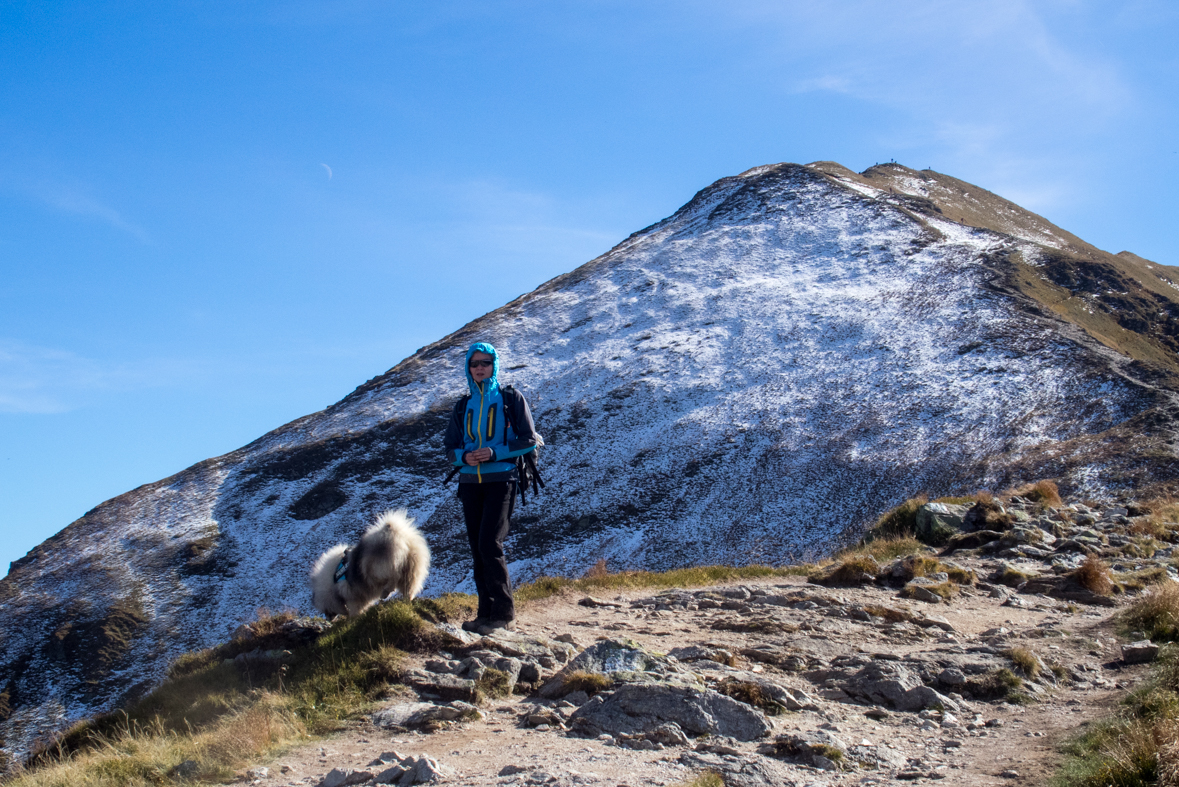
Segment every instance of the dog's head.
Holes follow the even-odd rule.
[[[337,571],[346,552],[346,547],[340,545],[326,552],[317,560],[310,573],[310,582],[312,593],[312,605],[329,619],[348,614],[341,588],[346,585],[346,580],[337,582]]]

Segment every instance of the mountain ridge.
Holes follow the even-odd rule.
[[[509,547],[514,577],[579,573],[601,558],[618,567],[659,569],[704,562],[785,562],[821,553],[916,491],[945,492],[1052,476],[1071,492],[1107,497],[1124,488],[1174,483],[1177,358],[1167,342],[1178,305],[1163,282],[1173,271],[1143,268],[1149,287],[1133,275],[1145,262],[1096,251],[1027,211],[988,219],[1025,222],[1056,246],[949,220],[954,204],[991,204],[975,186],[950,199],[954,181],[887,164],[852,178],[831,164],[761,166],[709,185],[670,217],[628,237],[609,251],[431,343],[322,411],[283,425],[241,448],[105,502],[15,563],[0,585],[0,609],[14,624],[0,641],[0,691],[11,697],[0,730],[11,750],[23,752],[37,735],[134,697],[158,680],[170,656],[223,639],[259,606],[308,608],[304,575],[314,556],[338,541],[350,541],[382,508],[406,506],[427,534],[436,558],[428,593],[466,587],[466,546],[457,504],[445,485],[440,439],[451,405],[463,389],[460,358],[471,340],[490,338],[506,358],[506,380],[525,390],[545,439],[546,493],[518,511]],[[79,656],[87,642],[105,648],[107,666],[97,672]],[[1061,281],[1080,271],[1075,295],[1063,296]]]

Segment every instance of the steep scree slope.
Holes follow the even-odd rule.
[[[632,236],[604,255],[431,344],[328,409],[281,427],[250,445],[104,503],[17,562],[0,586],[0,731],[10,752],[25,752],[37,736],[135,696],[160,679],[170,656],[223,640],[259,607],[309,609],[304,572],[323,548],[354,539],[378,510],[406,505],[426,531],[436,558],[427,593],[470,588],[462,527],[453,491],[444,487],[440,441],[450,406],[463,391],[462,352],[476,338],[492,341],[505,357],[504,379],[525,390],[547,443],[543,459],[549,486],[539,500],[519,509],[509,549],[516,579],[551,573],[578,574],[602,556],[617,567],[663,568],[694,563],[782,562],[816,553],[912,493],[1006,484],[1027,474],[1058,477],[1072,492],[1097,495],[1128,485],[1172,478],[1175,407],[1169,368],[1177,362],[1166,337],[1176,305],[1166,267],[1101,252],[1016,206],[952,178],[890,166],[858,175],[833,164],[765,166],[716,182],[669,218]],[[1113,342],[1117,292],[1087,296],[1084,283],[1070,293],[1106,322],[1086,322],[1051,304],[1064,285],[1052,280],[1054,269],[1133,279],[1122,262],[1157,278],[1124,297],[1158,298],[1165,311]]]

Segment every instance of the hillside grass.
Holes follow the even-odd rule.
[[[1067,742],[1064,747],[1067,759],[1052,781],[1053,787],[1152,787],[1158,784],[1175,784],[1179,773],[1179,753],[1176,749],[1179,731],[1179,647],[1172,645],[1165,648],[1152,670],[1151,677],[1127,696],[1115,713],[1091,726],[1087,731]]]

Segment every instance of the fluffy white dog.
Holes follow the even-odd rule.
[[[405,598],[412,599],[419,594],[429,571],[430,553],[425,539],[413,524],[405,509],[384,512],[353,547],[337,545],[319,557],[310,573],[313,606],[330,619],[338,615],[355,616],[396,589]]]

